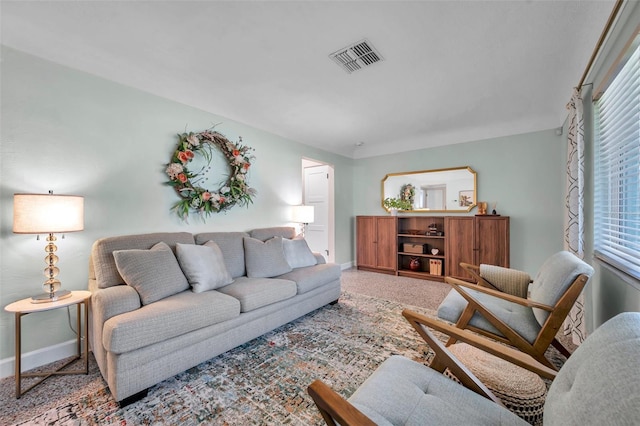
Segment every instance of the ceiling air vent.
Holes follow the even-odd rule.
[[[347,47],[338,50],[330,55],[331,59],[343,68],[346,72],[351,73],[362,69],[375,63],[384,60],[380,54],[372,45],[368,40],[364,39]]]

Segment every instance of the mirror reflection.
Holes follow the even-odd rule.
[[[409,211],[420,212],[469,212],[476,204],[476,172],[469,167],[396,173],[387,174],[382,181],[382,194],[383,208],[385,199],[392,198],[408,201],[411,206]]]

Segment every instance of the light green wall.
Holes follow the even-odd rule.
[[[511,266],[533,274],[550,254],[562,249],[563,222],[562,215],[564,200],[563,167],[565,158],[564,137],[555,135],[555,129],[538,132],[453,145],[358,160],[354,166],[355,202],[355,215],[382,215],[387,213],[380,205],[381,195],[381,181],[387,173],[469,166],[477,172],[478,201],[498,201],[497,210],[499,214],[510,216],[510,230]],[[467,214],[476,214],[476,208]]]
[[[247,230],[265,226],[289,225],[289,205],[301,203],[301,158],[307,157],[333,165],[335,169],[336,206],[350,205],[352,197],[352,160],[285,139],[240,123],[68,68],[3,47],[1,67],[2,103],[2,124],[0,162],[0,306],[41,292],[45,240],[28,235],[12,234],[12,197],[15,192],[45,193],[50,189],[57,193],[77,194],[85,196],[85,230],[58,238],[60,277],[65,289],[86,289],[89,254],[92,242],[104,236],[161,231]],[[194,217],[187,225],[168,212],[177,197],[171,188],[162,184],[166,179],[164,171],[177,142],[176,133],[204,130],[219,122],[217,129],[234,141],[241,135],[245,144],[254,148],[256,159],[249,175],[249,183],[259,191],[254,203],[248,208],[236,207],[224,214],[213,215],[204,223]],[[24,317],[24,352],[49,346],[73,338],[66,324],[66,312],[57,311]],[[336,233],[336,262],[341,263],[351,262],[351,240],[338,237],[350,233],[351,209],[338,208],[335,215]],[[11,315],[3,311],[0,315],[0,360],[13,356],[14,321]]]

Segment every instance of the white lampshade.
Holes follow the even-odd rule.
[[[14,194],[14,204],[13,233],[28,234],[63,233],[84,230],[84,198],[80,196],[70,195],[38,194]]]
[[[292,221],[298,223],[304,223],[306,224],[314,222],[314,206],[298,205],[300,206],[293,206],[292,211]]]

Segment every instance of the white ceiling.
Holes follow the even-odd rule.
[[[1,1],[1,38],[4,45],[260,128],[289,139],[354,158],[358,158],[560,127],[566,116],[565,105],[585,68],[615,1],[548,1],[535,0],[483,1],[116,1]],[[355,73],[347,74],[327,56],[332,52],[367,37],[385,60]]]

